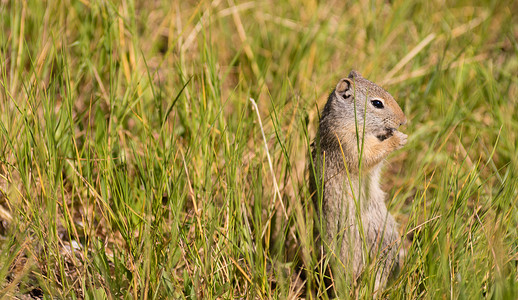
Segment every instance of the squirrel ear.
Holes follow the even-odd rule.
[[[346,99],[352,96],[353,94],[352,87],[353,89],[353,83],[351,79],[347,78],[342,78],[337,85],[334,91],[338,94],[337,95],[345,99]]]

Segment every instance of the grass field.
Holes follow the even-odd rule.
[[[331,89],[353,68],[390,91],[410,120],[403,130],[409,137],[407,145],[389,158],[383,178],[389,210],[399,222],[407,253],[401,273],[378,296],[393,298],[517,299],[518,289],[518,1],[359,1],[204,1],[75,1],[3,0],[0,9],[0,298],[86,298],[90,299],[249,298],[327,297],[319,283],[322,277],[312,235],[313,213],[308,194],[307,151],[315,134],[319,114]],[[340,297],[371,298],[374,292],[371,278],[367,276]]]

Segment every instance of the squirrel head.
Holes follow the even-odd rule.
[[[362,133],[364,121],[365,123],[365,133],[374,135],[381,141],[391,136],[393,132],[397,130],[399,126],[404,125],[407,120],[402,110],[392,96],[384,89],[372,82],[362,77],[362,75],[353,69],[348,76],[340,80],[331,94],[323,112],[322,118],[325,124],[331,122],[335,124],[326,124],[333,128],[348,131],[356,131],[355,119],[358,126],[358,130]]]

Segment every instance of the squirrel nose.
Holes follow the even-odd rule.
[[[399,126],[400,125],[401,126],[406,124],[407,122],[407,120],[405,116],[400,122]]]

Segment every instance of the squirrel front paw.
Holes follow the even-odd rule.
[[[393,149],[396,150],[401,148],[406,144],[408,136],[405,134],[399,131],[394,131],[392,136],[387,140],[391,144]]]

